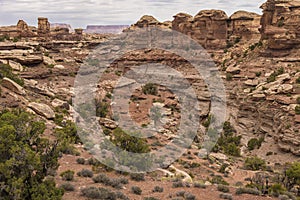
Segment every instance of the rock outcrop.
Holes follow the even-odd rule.
[[[300,43],[300,31],[299,27],[300,21],[300,0],[269,0],[260,7],[263,9],[263,15],[261,19],[261,27],[260,31],[262,36],[262,39],[267,41],[268,43],[269,56],[282,56],[287,54],[289,50],[294,49],[299,47]]]
[[[40,115],[47,118],[48,119],[53,119],[55,117],[55,113],[54,112],[49,106],[45,104],[32,102],[27,106],[30,108],[35,112]]]
[[[41,35],[46,35],[50,33],[50,23],[49,23],[47,18],[41,17],[39,17],[38,20],[38,34]]]
[[[14,92],[20,95],[26,95],[26,93],[24,89],[18,84],[12,80],[6,77],[4,78],[3,79],[1,84],[4,88],[5,87],[13,92]]]

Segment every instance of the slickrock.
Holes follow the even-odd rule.
[[[55,113],[54,112],[49,106],[45,104],[32,102],[33,103],[29,103],[28,107],[30,108],[38,114],[47,118],[48,119],[53,119],[55,117]]]

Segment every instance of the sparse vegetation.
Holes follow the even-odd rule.
[[[81,191],[82,195],[88,198],[93,199],[105,199],[116,200],[117,198],[115,193],[107,189],[103,188],[90,187],[88,188],[83,188]]]
[[[145,174],[141,173],[131,173],[130,176],[131,179],[137,181],[145,181]]]
[[[141,195],[142,193],[142,189],[140,187],[136,186],[132,186],[131,189],[132,192],[137,195]]]
[[[5,77],[6,77],[12,80],[21,86],[24,86],[24,80],[17,75],[14,74],[12,68],[8,65],[4,64],[0,64],[0,81]]]
[[[85,159],[83,158],[79,158],[75,161],[79,164],[84,165],[85,163]]]
[[[266,168],[266,162],[262,159],[259,158],[255,156],[256,157],[250,157],[246,158],[245,163],[244,165],[246,169],[255,171],[260,170],[265,170]]]
[[[295,108],[295,113],[298,115],[300,115],[300,105],[297,105]]]
[[[83,177],[87,177],[92,178],[93,176],[93,172],[92,171],[87,169],[84,169],[80,171],[77,173],[78,176]]]
[[[264,138],[258,138],[260,139],[254,138],[253,138],[249,140],[247,146],[249,151],[253,150],[257,148],[258,149],[260,148],[262,143],[264,140]]]
[[[225,122],[223,126],[223,132],[219,139],[218,139],[217,143],[213,149],[214,152],[218,152],[219,151],[223,152],[226,154],[234,156],[240,156],[240,150],[239,146],[240,144],[241,136],[235,136],[236,131],[235,130],[231,125],[230,122]]]
[[[220,194],[220,198],[223,199],[232,200],[233,199],[232,194],[225,193],[221,193],[223,194]]]
[[[145,84],[142,88],[143,93],[147,95],[157,95],[158,93],[158,89],[156,85],[152,83],[149,83]]]
[[[68,181],[73,181],[74,180],[74,176],[75,172],[71,170],[68,170],[63,172],[59,175],[61,176],[63,180]]]
[[[256,189],[250,188],[239,188],[236,190],[236,194],[238,195],[245,194],[249,194],[258,196],[262,193]]]
[[[229,187],[228,187],[224,185],[218,185],[217,189],[219,189],[217,190],[224,193],[228,193],[229,191]]]
[[[273,82],[276,80],[276,77],[284,73],[285,72],[283,67],[280,68],[276,71],[271,74],[267,79],[267,81],[268,83]]]
[[[65,191],[75,191],[75,189],[74,185],[70,184],[72,183],[66,182],[68,183],[63,183],[61,186],[61,188]]]
[[[162,193],[164,190],[164,188],[159,186],[155,186],[153,190],[152,189],[153,192]]]

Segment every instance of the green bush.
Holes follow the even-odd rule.
[[[202,183],[194,183],[194,187],[196,188],[199,188],[206,189],[206,185]]]
[[[68,170],[63,172],[59,175],[61,176],[63,180],[68,181],[72,181],[74,178],[74,174],[75,172],[71,170]]]
[[[96,183],[101,183],[107,186],[110,186],[114,188],[121,189],[123,184],[128,184],[128,179],[124,178],[115,178],[117,179],[110,178],[106,175],[104,174],[100,174],[92,179]]]
[[[173,182],[172,186],[173,188],[177,188],[184,187],[184,183],[181,181],[175,181],[177,182]]]
[[[247,146],[249,151],[253,150],[257,148],[259,149],[260,148],[262,143],[264,140],[264,138],[256,139],[258,138],[253,138],[249,140]]]
[[[74,185],[73,185],[69,183],[63,183],[61,186],[61,188],[65,191],[75,191],[75,189]]]
[[[266,162],[263,160],[255,156],[256,157],[252,157],[246,158],[244,165],[246,169],[255,171],[260,170],[265,170],[266,168]]]
[[[148,145],[146,140],[138,137],[130,136],[133,134],[128,134],[125,132],[120,128],[116,128],[112,133],[112,142],[117,146],[124,150],[135,153],[148,153],[150,150],[149,145]]]
[[[93,176],[93,172],[91,170],[85,169],[83,169],[77,173],[78,176],[83,177],[87,177],[92,178]]]
[[[231,190],[228,189],[230,188],[224,185],[218,185],[218,188],[217,186],[218,191],[225,193],[227,193]]]
[[[140,187],[136,186],[132,186],[131,189],[132,192],[137,195],[141,195],[142,193],[142,189]]]
[[[79,158],[75,161],[79,164],[84,165],[85,163],[85,159],[83,158]]]
[[[296,83],[299,84],[300,84],[300,78],[299,76],[296,80]]]
[[[288,179],[292,186],[298,184],[299,186],[300,182],[300,162],[296,162],[294,163],[286,170],[286,174],[288,178]]]
[[[142,90],[145,95],[157,95],[158,93],[158,89],[156,85],[152,83],[149,83],[145,84],[142,88]]]
[[[299,103],[300,105],[300,97],[297,97],[296,101],[298,105]]]
[[[286,191],[286,189],[280,184],[276,184],[272,185],[269,189],[269,194],[274,195],[272,196],[278,197],[280,195],[285,193]]]
[[[223,126],[223,132],[220,137],[219,137],[217,142],[213,149],[214,152],[218,152],[220,151],[228,155],[235,156],[240,156],[240,147],[239,149],[240,144],[241,136],[236,136],[235,133],[236,132],[230,123],[231,122],[225,122]]]
[[[50,198],[60,200],[63,194],[63,190],[56,187],[54,180],[45,178],[50,170],[55,171],[58,167],[58,161],[59,153],[57,149],[57,143],[50,142],[47,138],[41,137],[46,127],[44,122],[39,121],[32,115],[21,110],[4,111],[0,112],[0,193],[1,199],[28,199],[29,196],[31,200],[48,199]]]

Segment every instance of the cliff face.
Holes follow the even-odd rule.
[[[179,13],[174,16],[174,20],[171,22],[168,21],[164,22],[160,22],[152,16],[143,16],[138,22],[131,26],[128,30],[133,30],[137,28],[142,28],[154,26],[164,28],[170,28],[177,31],[190,36],[197,41],[204,47],[208,49],[224,49],[228,47],[237,42],[252,41],[257,42],[260,38],[259,28],[260,26],[260,15],[254,13],[243,11],[239,11],[228,17],[224,11],[220,10],[204,10],[195,15],[194,17],[188,14],[183,13]]]
[[[260,7],[263,9],[263,15],[261,19],[261,26],[260,33],[261,31],[262,40],[266,40],[268,43],[268,56],[282,56],[287,54],[291,50],[299,47],[300,43],[300,0],[269,0]]]

